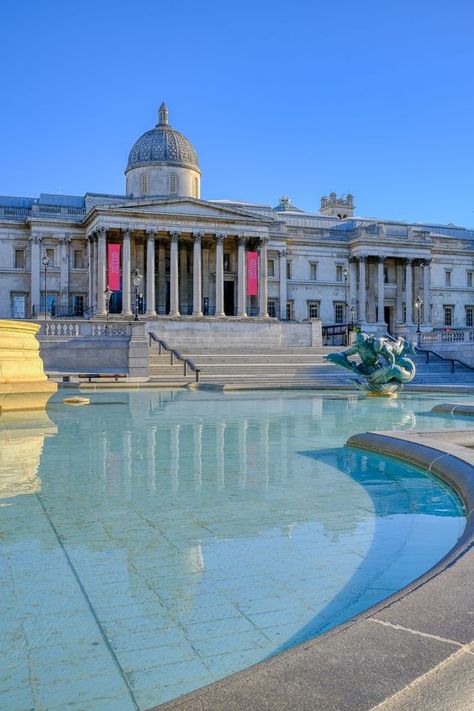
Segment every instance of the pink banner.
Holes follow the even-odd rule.
[[[258,253],[247,251],[247,294],[250,296],[258,295]]]
[[[111,291],[120,291],[121,286],[120,283],[120,254],[121,244],[108,243],[108,286]]]

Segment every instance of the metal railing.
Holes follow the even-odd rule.
[[[158,338],[155,333],[149,332],[149,344],[151,348],[152,340],[158,344],[158,352],[161,356],[163,350],[170,353],[170,364],[174,365],[175,360],[183,363],[183,376],[187,376],[187,370],[188,368],[195,373],[195,379],[196,383],[199,382],[199,376],[200,370],[191,359],[185,357],[176,350],[172,348],[163,340]]]
[[[431,355],[443,361],[450,363],[450,372],[453,373],[455,372],[455,363],[457,363],[463,367],[468,369],[474,372],[474,367],[463,361],[457,358],[448,357],[440,354],[430,349],[421,348],[417,345],[415,351],[419,353],[425,355],[425,363],[429,364]]]

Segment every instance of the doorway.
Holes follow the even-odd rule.
[[[224,309],[225,315],[230,316],[235,315],[235,301],[234,297],[235,287],[235,281],[224,281]]]
[[[387,325],[387,330],[389,334],[392,334],[392,307],[388,306],[384,306],[384,320]]]

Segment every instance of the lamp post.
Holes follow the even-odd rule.
[[[45,298],[44,307],[44,320],[48,319],[47,318],[47,268],[49,264],[49,258],[45,252],[42,259],[42,263],[44,267],[44,300]]]
[[[346,267],[343,271],[344,285],[344,317],[345,339],[345,345],[349,344],[348,343],[348,329],[347,308],[348,305],[347,300],[347,285],[349,273]]]
[[[132,279],[135,290],[135,311],[134,320],[137,321],[139,320],[139,288],[142,282],[143,277],[137,267],[132,273]]]
[[[417,328],[416,333],[420,335],[420,326],[421,314],[421,310],[423,303],[422,299],[418,296],[415,302],[415,307],[417,315]]]
[[[351,312],[351,326],[353,330],[354,324],[355,308],[353,305],[350,310]]]
[[[110,304],[111,298],[113,293],[109,286],[108,284],[104,292],[106,308],[106,333],[108,330],[108,321],[110,308]]]

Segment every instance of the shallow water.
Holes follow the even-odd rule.
[[[438,480],[398,462],[342,446],[350,434],[370,429],[469,428],[472,420],[429,415],[430,408],[453,397],[405,396],[388,401],[336,394],[323,396],[308,392],[237,393],[187,392],[113,392],[91,394],[91,406],[73,408],[62,405],[63,391],[52,399],[47,416],[15,416],[0,422],[0,583],[3,596],[0,623],[0,709],[75,709],[83,711],[145,709],[242,668],[340,623],[405,585],[433,565],[456,543],[465,524],[458,496]]]

